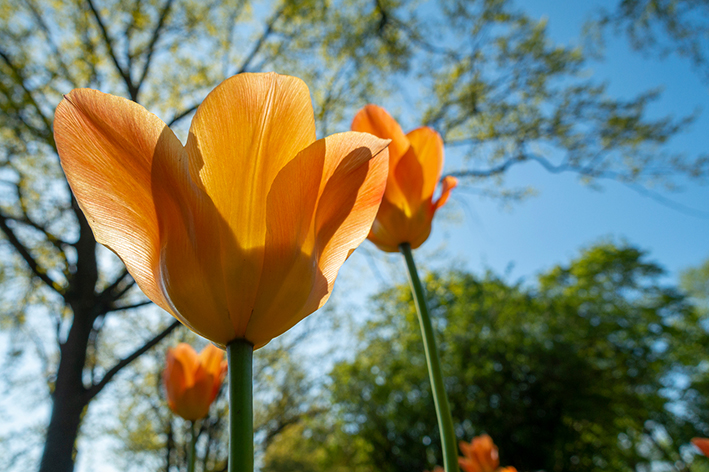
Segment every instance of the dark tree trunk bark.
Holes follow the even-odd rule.
[[[82,380],[82,376],[91,326],[78,320],[76,315],[66,343],[61,347],[61,358],[57,374],[55,388],[53,395],[53,406],[49,424],[46,435],[45,447],[39,468],[40,472],[73,472],[76,453],[75,445],[84,409],[87,405],[87,395]]]
[[[76,455],[76,443],[83,414],[90,399],[86,388],[83,383],[83,374],[91,332],[95,321],[102,311],[102,303],[95,291],[98,275],[95,238],[83,214],[79,209],[76,201],[72,198],[74,209],[80,224],[80,237],[74,245],[77,251],[77,265],[65,295],[65,300],[73,312],[72,324],[66,340],[60,347],[60,360],[57,372],[54,391],[52,395],[53,405],[49,424],[46,435],[44,452],[40,463],[39,472],[73,472]]]

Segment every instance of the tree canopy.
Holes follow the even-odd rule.
[[[577,259],[541,274],[534,285],[509,283],[489,273],[481,277],[459,271],[430,274],[427,279],[429,302],[439,336],[446,384],[459,440],[487,432],[499,447],[502,463],[523,470],[569,471],[635,471],[663,465],[673,470],[686,470],[687,455],[680,453],[692,437],[705,434],[705,415],[688,413],[706,410],[704,402],[707,333],[695,308],[677,288],[661,282],[663,270],[637,248],[606,243],[586,248]],[[374,300],[372,319],[359,332],[361,343],[353,359],[339,362],[330,373],[327,400],[332,404],[330,420],[306,422],[284,433],[266,454],[266,471],[296,470],[421,471],[441,463],[437,428],[415,312],[408,286],[402,285],[381,292]]]

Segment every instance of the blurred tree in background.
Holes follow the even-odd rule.
[[[457,271],[428,275],[427,284],[430,305],[439,334],[445,377],[458,437],[468,439],[485,432],[494,437],[504,465],[514,465],[519,471],[638,471],[660,466],[672,470],[688,470],[680,451],[695,435],[706,435],[706,397],[706,370],[709,358],[706,348],[709,339],[695,308],[677,288],[660,283],[663,271],[636,248],[606,243],[587,248],[576,260],[540,275],[534,287],[508,283],[491,274],[481,277]],[[360,331],[361,343],[353,360],[340,361],[331,372],[327,400],[332,405],[330,417],[311,421],[285,431],[267,452],[264,471],[356,471],[401,472],[431,470],[441,459],[436,421],[416,317],[409,288],[404,284],[379,293],[375,300],[375,315]],[[705,381],[697,385],[693,378],[705,377]]]
[[[605,31],[609,29],[617,34],[625,35],[633,48],[644,53],[665,56],[672,53],[676,53],[691,60],[698,72],[705,80],[709,79],[709,8],[704,0],[620,0],[611,8],[600,8],[588,23],[587,27],[596,46],[603,48]]]
[[[653,91],[617,100],[587,74],[588,58],[581,49],[552,43],[547,34],[545,22],[532,19],[506,0],[450,0],[429,4],[392,0],[290,0],[262,2],[209,0],[3,0],[0,4],[0,171],[0,324],[11,340],[9,362],[3,364],[3,380],[10,392],[20,392],[30,419],[12,425],[27,432],[41,430],[43,445],[11,429],[1,443],[9,468],[33,469],[37,449],[45,450],[40,471],[68,472],[73,469],[80,426],[89,405],[120,372],[179,326],[165,315],[154,312],[117,259],[97,245],[62,176],[51,132],[53,111],[63,94],[76,87],[91,87],[135,100],[160,116],[184,138],[189,118],[205,95],[223,79],[238,72],[274,70],[302,77],[311,87],[319,133],[326,134],[347,129],[352,111],[370,100],[389,107],[393,90],[413,98],[406,113],[442,132],[450,151],[466,157],[450,172],[500,197],[520,197],[525,191],[499,186],[509,167],[534,160],[554,172],[575,171],[587,182],[608,177],[632,185],[705,177],[709,163],[705,158],[667,153],[663,146],[691,122],[691,118],[649,118],[646,109],[658,95]],[[41,372],[42,388],[30,395],[38,375],[26,375],[27,364]],[[51,396],[51,414],[47,426],[40,406],[48,404]]]

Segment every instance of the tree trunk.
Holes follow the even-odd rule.
[[[75,444],[84,409],[87,405],[87,395],[82,380],[82,376],[91,326],[85,318],[75,316],[66,344],[62,344],[60,364],[57,373],[55,389],[52,396],[53,400],[52,413],[46,435],[45,446],[39,469],[40,472],[73,472],[76,450]]]
[[[74,245],[77,251],[77,265],[65,295],[65,300],[73,312],[72,324],[65,342],[60,345],[60,360],[57,372],[54,391],[52,395],[53,403],[51,416],[45,439],[45,446],[38,472],[73,472],[76,453],[76,441],[84,411],[90,399],[82,378],[85,365],[89,341],[94,322],[101,311],[100,301],[95,291],[98,274],[95,238],[83,214],[79,209],[74,197],[72,203],[80,225],[79,239]]]

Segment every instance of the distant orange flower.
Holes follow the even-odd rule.
[[[195,113],[185,146],[162,120],[130,100],[87,89],[74,89],[57,107],[54,124],[55,140],[67,180],[97,239],[120,257],[140,288],[154,302],[197,333],[222,347],[239,338],[259,348],[322,306],[330,295],[340,266],[368,234],[384,193],[388,166],[387,141],[365,133],[341,133],[317,140],[309,88],[299,78],[270,74],[241,74],[225,80],[208,95]]]
[[[498,449],[493,442],[489,435],[482,435],[474,438],[469,444],[461,440],[459,445],[464,457],[459,458],[459,465],[464,472],[517,472],[514,467],[499,468],[499,462]]]
[[[356,114],[351,126],[352,131],[367,132],[379,137],[392,140],[389,149],[389,172],[385,195],[368,239],[380,249],[387,252],[398,252],[400,243],[409,243],[412,249],[418,248],[430,236],[432,220],[436,211],[446,203],[452,190],[457,184],[457,179],[450,176],[443,179],[440,197],[434,203],[433,195],[439,182],[443,166],[443,142],[439,134],[430,127],[420,127],[405,135],[399,124],[382,108],[371,104],[366,106]]]
[[[705,456],[709,457],[709,439],[705,438],[693,438],[691,441],[693,445],[699,449]]]
[[[517,472],[516,467],[499,467],[498,449],[493,442],[489,435],[482,435],[475,438],[469,443],[462,441],[459,444],[464,456],[459,458],[459,465],[464,472]],[[436,466],[432,472],[445,472],[442,467]]]
[[[224,358],[224,352],[212,344],[207,345],[199,354],[188,344],[180,343],[174,348],[168,348],[166,358],[166,367],[163,373],[163,381],[167,394],[168,404],[172,411],[187,420],[195,421],[206,416],[210,406],[215,399],[227,371],[227,362]]]

